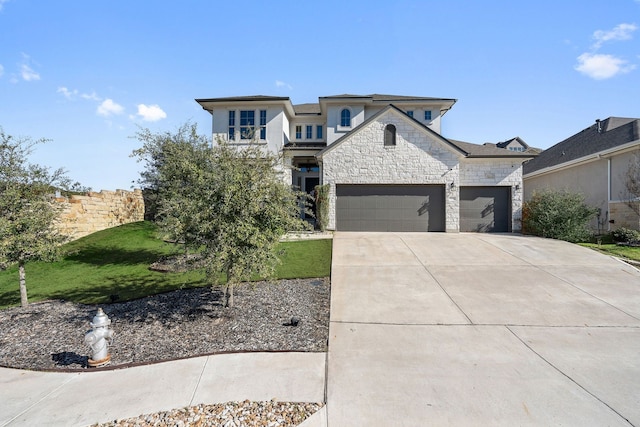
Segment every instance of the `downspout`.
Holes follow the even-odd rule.
[[[606,215],[607,219],[607,231],[610,232],[611,230],[611,223],[609,220],[609,216],[611,204],[611,157],[607,158],[607,200],[608,198],[607,207],[607,211]]]

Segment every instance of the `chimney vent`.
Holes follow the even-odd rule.
[[[600,135],[602,132],[602,126],[601,121],[600,119],[596,119],[595,121],[597,125],[597,131]]]

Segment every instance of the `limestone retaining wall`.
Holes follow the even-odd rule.
[[[62,204],[62,211],[58,226],[61,233],[68,236],[73,240],[101,230],[124,224],[144,220],[145,206],[142,191],[137,189],[132,191],[121,190],[111,191],[89,192],[85,195],[74,195],[68,198],[64,197],[55,198],[55,202]]]

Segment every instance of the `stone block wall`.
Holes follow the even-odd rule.
[[[610,226],[611,231],[622,227],[631,229],[640,230],[640,218],[636,212],[628,206],[626,202],[611,202],[609,205],[609,219],[614,221]]]
[[[144,220],[145,206],[142,191],[137,189],[132,191],[121,190],[111,191],[89,192],[85,195],[74,195],[68,198],[64,197],[56,198],[54,202],[62,205],[62,212],[58,224],[59,231],[74,240],[95,232],[120,225]]]

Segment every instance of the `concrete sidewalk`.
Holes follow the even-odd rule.
[[[281,401],[310,402],[324,402],[326,353],[244,353],[208,356],[117,370],[97,372],[67,373],[37,372],[0,368],[0,426],[82,426],[204,403],[219,403],[244,400],[267,401],[274,398]],[[309,427],[324,425],[322,414],[317,414],[315,423],[310,418],[305,422]]]
[[[334,241],[330,338],[328,360],[327,415],[329,426],[503,425],[626,426],[640,424],[640,271],[615,259],[565,242],[513,235],[378,233],[336,233]]]

